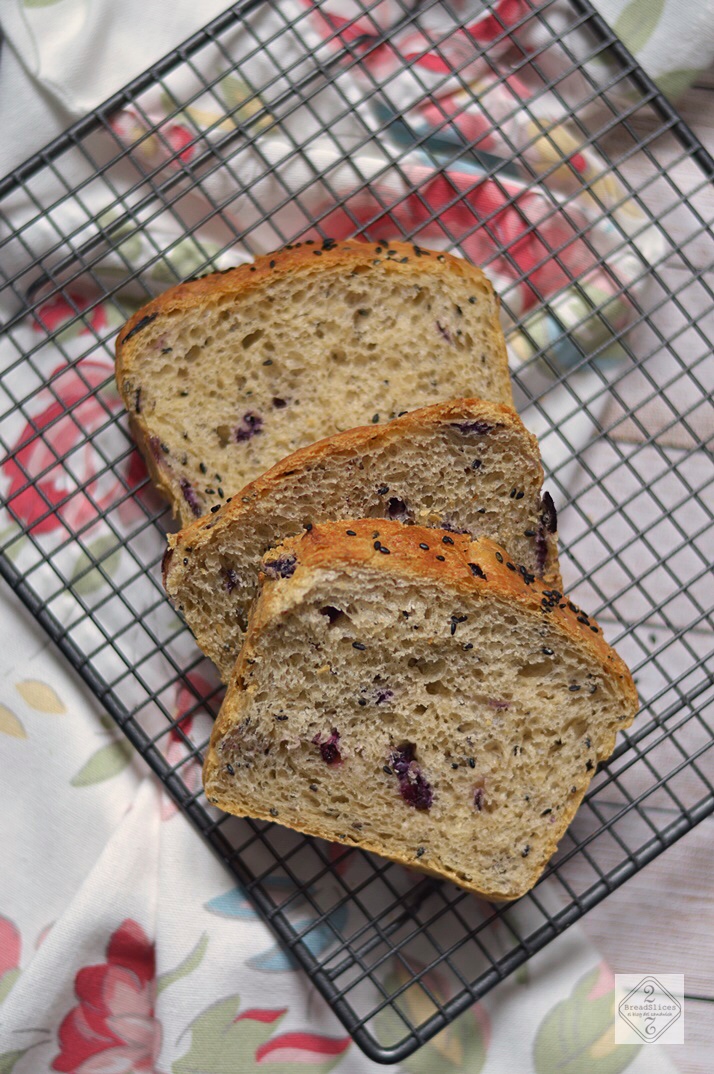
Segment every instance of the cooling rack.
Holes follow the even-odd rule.
[[[523,0],[492,0],[474,24],[473,3],[356,3],[338,20],[331,5],[291,0],[278,4],[239,2],[0,183],[2,341],[0,393],[1,572],[221,859],[369,1057],[388,1064],[404,1059],[713,810],[712,658],[714,463],[711,455],[714,317],[711,265],[714,162],[586,0],[535,5]],[[179,280],[308,236],[316,241],[336,235],[416,239],[481,260],[502,293],[519,410],[541,440],[549,486],[560,508],[563,574],[576,599],[597,614],[607,635],[634,669],[643,710],[600,772],[540,884],[516,905],[495,906],[345,845],[329,845],[272,825],[222,816],[206,803],[200,785],[200,762],[220,699],[220,684],[163,596],[159,567],[170,519],[148,484],[112,381],[111,343],[122,320],[152,294]]]

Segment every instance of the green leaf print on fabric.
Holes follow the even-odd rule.
[[[132,748],[128,742],[119,740],[106,745],[93,754],[85,764],[70,781],[71,785],[78,788],[93,785],[112,778],[125,769],[132,759]]]
[[[490,1038],[490,1022],[482,1004],[476,1004],[439,1033],[414,1054],[401,1062],[400,1068],[410,1074],[433,1074],[437,1071],[444,1074],[479,1074],[485,1064]],[[403,1012],[408,1024],[422,1025],[437,1012],[437,1007],[417,981],[402,992],[395,1003]],[[407,1031],[405,1021],[388,1006],[377,1016],[376,1021],[380,1042],[386,1046],[395,1044],[404,1037]],[[432,971],[423,977],[424,986],[439,1003],[445,1003],[449,999],[448,991],[438,972]],[[411,979],[400,964],[385,980],[385,990],[391,995]]]
[[[0,979],[0,1005],[7,998],[20,976],[21,972],[19,968],[14,968],[7,971]]]
[[[240,124],[246,123],[255,115],[264,111],[264,105],[260,97],[240,78],[229,75],[220,80],[219,88],[227,107],[233,114],[232,118]],[[273,122],[273,118],[269,113],[265,113],[257,120],[250,124],[251,133],[259,130]]]
[[[681,68],[662,73],[655,78],[655,82],[662,93],[672,100],[676,100],[695,80],[703,71],[697,68]]]
[[[305,1074],[326,1074],[352,1045],[349,1037],[336,1038],[308,1032],[288,1032],[276,1035],[275,1031],[287,1012],[285,1008],[279,1009],[247,1008],[240,1011],[240,998],[234,995],[216,1003],[204,1011],[190,1024],[191,1044],[189,1051],[172,1065],[172,1074],[243,1074],[256,1074],[260,1071],[269,1071],[273,1074],[291,1074],[297,1067]]]
[[[645,46],[656,29],[664,9],[665,0],[630,0],[615,22],[613,29],[630,51],[635,54]]]
[[[102,573],[103,571],[111,577],[117,569],[121,556],[121,548],[116,546],[116,538],[112,535],[106,535],[96,539],[87,546],[87,551],[81,552],[74,566],[71,578],[71,583],[75,593],[81,596],[86,596],[108,584]],[[93,560],[101,562],[102,570],[92,567]],[[106,558],[102,558],[111,548],[115,549]]]
[[[586,974],[579,980],[568,998],[558,1003],[543,1019],[535,1039],[533,1057],[536,1074],[551,1074],[554,1070],[561,1074],[619,1074],[626,1069],[638,1053],[641,1045],[616,1044],[614,1040],[614,1008],[615,1002],[614,983],[609,969],[602,964]]]
[[[0,1074],[11,1074],[15,1065],[26,1053],[27,1049],[0,1053]]]
[[[168,284],[175,284],[180,280],[185,280],[200,272],[209,272],[215,270],[216,266],[213,259],[220,249],[217,243],[204,240],[200,242],[190,237],[180,241],[174,246],[163,253],[162,257],[151,269],[152,278]]]
[[[192,973],[201,963],[205,955],[208,944],[208,934],[204,932],[191,952],[175,969],[157,977],[157,995],[171,985]]]

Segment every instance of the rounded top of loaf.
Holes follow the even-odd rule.
[[[550,588],[509,558],[508,554],[489,538],[478,538],[380,519],[359,519],[319,524],[298,536],[289,538],[264,555],[261,567],[264,587],[280,587],[285,579],[302,581],[310,571],[365,567],[422,584],[442,584],[471,598],[515,601],[585,648],[621,686],[625,708],[634,715],[638,706],[637,692],[630,672],[623,660],[608,644],[596,622],[558,590]]]
[[[475,398],[462,398],[434,404],[411,411],[382,425],[361,426],[332,435],[299,449],[277,463],[222,504],[214,506],[210,512],[181,529],[176,535],[167,535],[170,549],[198,548],[207,543],[217,546],[223,534],[227,533],[236,519],[247,513],[256,502],[273,496],[284,478],[296,471],[319,463],[323,458],[350,457],[376,443],[386,444],[427,426],[439,427],[443,425],[464,423],[479,426],[479,431],[485,434],[496,429],[505,429],[516,434],[521,440],[524,457],[529,453],[532,461],[540,467],[537,441],[534,435],[525,427],[516,411],[506,405]],[[168,576],[164,570],[164,586]]]
[[[355,239],[340,241],[326,239],[321,242],[310,240],[290,244],[279,250],[258,257],[255,261],[205,275],[174,286],[139,309],[126,323],[117,336],[115,353],[119,359],[123,349],[144,327],[159,315],[169,315],[186,311],[203,302],[207,303],[226,295],[235,295],[259,288],[275,277],[288,275],[305,276],[330,269],[367,273],[375,270],[392,273],[410,273],[417,261],[420,269],[436,277],[446,275],[456,276],[470,283],[477,292],[499,301],[487,276],[479,269],[463,259],[447,253],[426,249],[414,243],[396,242],[366,242]]]

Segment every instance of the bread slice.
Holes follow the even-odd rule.
[[[630,725],[637,707],[637,693],[625,664],[606,643],[597,625],[563,596],[524,573],[491,541],[435,532],[390,521],[325,524],[283,543],[263,559],[264,581],[233,678],[214,729],[203,773],[208,800],[231,813],[276,821],[303,832],[367,849],[445,878],[491,899],[513,899],[525,893],[536,881],[576,811],[598,763],[612,752],[617,730]]]
[[[401,243],[369,244],[357,241],[298,244],[236,268],[177,286],[140,309],[117,335],[116,377],[135,435],[158,488],[166,495],[184,525],[245,486],[290,452],[321,438],[359,425],[384,423],[401,413],[451,397],[476,396],[508,404],[513,403],[505,345],[499,322],[499,303],[486,276],[464,260]]]
[[[202,649],[218,665],[225,682],[230,677],[257,589],[260,558],[272,545],[312,524],[344,518],[392,518],[495,539],[530,573],[559,588],[555,510],[548,494],[541,500],[543,474],[537,443],[511,408],[474,399],[448,402],[417,410],[380,427],[370,426],[342,433],[293,453],[227,503],[169,539],[169,549],[164,561],[164,584],[175,606],[181,611]]]

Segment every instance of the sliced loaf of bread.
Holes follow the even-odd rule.
[[[438,404],[412,412],[385,425],[364,427],[342,433],[293,453],[222,506],[169,539],[169,548],[164,561],[164,584],[175,606],[181,611],[204,653],[217,664],[225,682],[230,677],[257,589],[260,558],[271,546],[313,524],[344,518],[387,518],[495,539],[525,571],[557,587],[561,585],[557,559],[556,512],[549,494],[541,495],[543,476],[537,442],[511,408],[474,399]],[[449,536],[433,536],[432,541],[449,541]]]
[[[138,311],[119,332],[116,345],[116,378],[136,437],[156,484],[171,502],[174,512],[185,525],[242,488],[288,454],[323,437],[361,425],[386,422],[404,412],[451,397],[476,396],[508,404],[513,403],[505,345],[499,322],[499,303],[486,276],[464,260],[401,243],[377,244],[355,241],[298,244],[236,268],[174,287]]]
[[[212,736],[203,774],[208,800],[231,813],[276,821],[300,831],[366,849],[427,871],[493,899],[516,899],[535,883],[577,809],[598,763],[612,752],[617,730],[632,723],[638,699],[628,668],[604,640],[597,625],[558,592],[527,576],[491,541],[452,534],[446,545],[433,530],[386,520],[319,525],[270,552],[263,561],[264,582],[250,619],[247,636]]]

